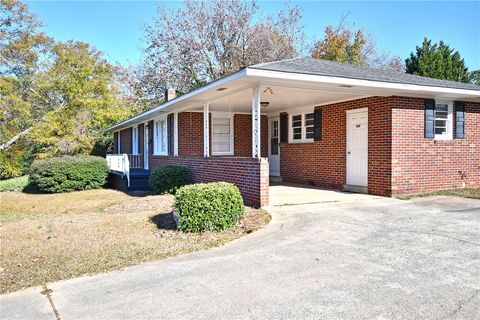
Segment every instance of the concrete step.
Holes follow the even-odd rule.
[[[367,194],[368,192],[368,187],[362,186],[349,185],[345,184],[343,187],[344,191],[352,192],[357,193],[363,193]]]

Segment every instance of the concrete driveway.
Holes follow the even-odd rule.
[[[61,319],[256,319],[274,318],[283,319],[480,319],[480,200],[441,197],[409,201],[386,199],[370,199],[298,206],[273,207],[273,222],[266,228],[220,248],[133,267],[124,270],[50,284],[51,299]],[[48,297],[40,294],[41,288],[34,288],[0,297],[2,319],[55,319]]]

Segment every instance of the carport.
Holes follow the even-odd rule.
[[[383,197],[368,194],[356,193],[341,191],[316,187],[303,184],[270,182],[269,191],[270,205],[271,207],[280,206],[299,205],[329,203],[362,200],[380,199]]]

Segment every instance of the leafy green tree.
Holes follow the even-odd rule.
[[[42,116],[44,112],[36,100],[39,99],[35,76],[40,67],[39,62],[51,43],[51,39],[39,30],[41,24],[29,10],[27,5],[17,0],[0,0],[0,178],[14,176],[22,173],[25,168],[29,164],[32,145],[24,138],[37,118]]]
[[[90,154],[94,151],[98,153],[104,153],[109,146],[110,140],[104,132],[105,128],[131,115],[131,110],[127,108],[118,97],[118,89],[115,76],[115,68],[102,57],[102,53],[84,42],[67,41],[53,45],[49,59],[51,63],[46,71],[38,74],[38,82],[44,96],[50,97],[48,111],[39,123],[35,125],[29,135],[38,147],[37,156],[41,158],[59,155]]]
[[[425,38],[421,46],[416,46],[416,52],[411,53],[409,58],[405,59],[406,71],[408,73],[440,79],[462,82],[469,82],[469,76],[468,69],[465,65],[464,60],[460,55],[459,52],[452,49],[442,41],[433,45],[431,40]]]

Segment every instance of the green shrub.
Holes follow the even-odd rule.
[[[108,167],[105,159],[99,157],[83,156],[69,156],[57,157],[34,161],[30,168],[29,183],[40,191],[51,193],[69,192],[76,190],[84,190],[100,188],[105,184],[108,173]]]
[[[243,199],[238,188],[234,184],[223,182],[215,182],[215,183],[187,185],[177,190],[174,201],[174,206],[179,217],[179,229],[186,232],[221,231],[235,225],[243,214],[244,210]]]
[[[19,177],[0,181],[0,192],[21,190],[25,188],[28,184],[28,177],[27,175]]]
[[[186,167],[170,165],[165,166],[153,169],[150,176],[150,185],[151,189],[160,194],[169,193],[174,194],[178,188],[188,183],[188,171]]]

